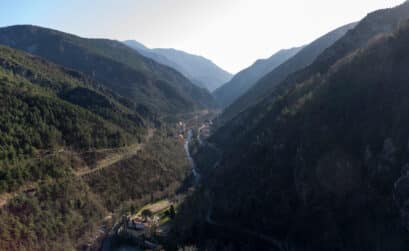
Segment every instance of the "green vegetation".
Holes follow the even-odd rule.
[[[141,216],[146,220],[147,217],[152,217],[157,216],[159,219],[159,225],[163,225],[167,223],[168,223],[175,218],[176,214],[176,210],[174,205],[172,204],[167,200],[160,200],[160,201],[149,203],[143,206],[135,215],[140,216]],[[131,213],[132,215],[132,210]]]
[[[89,243],[98,246],[107,218],[115,222],[125,214],[137,213],[145,218],[158,215],[163,232],[173,225],[170,247],[176,249],[193,243],[201,250],[266,250],[265,243],[278,242],[284,250],[384,250],[399,251],[409,247],[409,192],[409,84],[409,23],[400,22],[409,16],[409,1],[402,6],[370,15],[322,54],[307,68],[289,76],[293,72],[311,63],[316,54],[309,55],[275,75],[264,78],[256,98],[246,105],[252,105],[218,130],[203,147],[194,141],[194,156],[200,163],[201,181],[182,205],[178,202],[171,206],[170,198],[174,198],[189,185],[191,171],[181,141],[172,127],[160,123],[159,118],[169,121],[185,120],[186,124],[199,123],[193,116],[208,113],[203,109],[213,105],[211,96],[171,69],[144,58],[116,41],[81,38],[55,31],[31,26],[19,26],[0,29],[0,40],[74,70],[70,70],[15,50],[0,45],[0,250],[63,250],[88,249]],[[341,34],[332,34],[323,44],[333,43]],[[153,233],[157,226],[154,220],[150,229]],[[382,34],[396,29],[393,34]]]
[[[409,101],[409,72],[406,67],[409,63],[409,25],[401,22],[398,28],[397,23],[409,13],[409,1],[397,8],[373,13],[365,19],[351,32],[322,55],[318,61],[298,75],[282,83],[276,91],[266,99],[242,113],[216,132],[211,139],[223,152],[219,167],[213,170],[211,164],[201,169],[210,173],[211,178],[207,179],[205,191],[199,191],[182,206],[177,220],[181,225],[175,231],[174,237],[184,244],[194,243],[205,247],[207,240],[216,239],[221,244],[225,243],[224,236],[208,235],[211,226],[223,233],[223,228],[208,224],[206,217],[211,213],[212,220],[223,226],[235,226],[235,236],[241,229],[273,237],[290,250],[405,250],[409,246],[408,229],[408,177]],[[251,243],[250,250],[265,249],[259,238]],[[397,28],[392,34],[378,36],[379,32],[387,30]],[[238,245],[242,239],[228,236]]]
[[[151,111],[143,105],[136,105],[127,98],[115,94],[78,72],[69,70],[7,47],[0,46],[0,226],[0,250],[67,250],[82,249],[84,244],[91,243],[98,245],[94,236],[101,235],[99,231],[105,216],[117,212],[112,217],[119,217],[121,210],[130,205],[138,207],[150,201],[175,194],[183,182],[189,169],[184,157],[183,147],[166,128],[157,128],[153,138],[137,151],[127,150],[143,141],[148,140],[146,136],[148,126],[160,125]],[[81,177],[75,177],[79,170],[88,170],[98,161],[117,157],[123,152],[129,155],[124,159]]]
[[[0,161],[4,160],[11,161],[18,156],[27,155],[32,155],[35,150],[44,149],[54,149],[60,146],[64,146],[81,149],[122,146],[136,140],[135,137],[143,133],[143,121],[138,114],[129,110],[107,94],[92,88],[84,77],[72,77],[73,72],[67,73],[64,69],[5,47],[0,47],[0,110],[2,114],[0,118],[1,126],[0,144],[2,154]],[[75,93],[75,99],[70,97]]]
[[[183,183],[187,176],[189,171],[189,165],[186,160],[182,146],[176,139],[167,137],[167,133],[158,131],[145,147],[141,153],[131,158],[119,162],[93,175],[84,178],[94,192],[100,196],[109,210],[113,210],[120,207],[121,205],[126,206],[128,204],[138,208],[150,202],[153,202],[159,199],[170,197],[175,194]]]
[[[150,201],[174,196],[188,174],[189,167],[184,158],[182,145],[175,145],[174,139],[165,137],[166,133],[162,134],[158,132],[146,148],[135,156],[99,171],[80,178],[74,178],[70,159],[60,158],[65,154],[59,154],[61,157],[55,157],[51,156],[37,160],[27,159],[27,166],[23,160],[18,161],[16,167],[2,168],[0,173],[10,172],[0,184],[5,184],[5,189],[21,194],[9,202],[0,212],[0,222],[8,227],[0,230],[1,241],[0,248],[10,249],[47,250],[64,250],[78,248],[91,240],[102,223],[102,219],[110,212],[116,212],[115,217],[122,215],[122,210],[128,211],[128,205],[135,212],[135,208],[140,207]],[[170,220],[172,214],[168,207],[153,214],[160,217],[160,223],[165,224]],[[28,214],[16,215],[19,207],[38,208],[42,209]],[[36,182],[25,191],[18,190],[30,182]],[[170,158],[177,158],[174,162],[166,159],[167,155]],[[41,191],[51,189],[47,196]],[[17,242],[21,237],[25,235],[24,242]],[[149,149],[155,149],[154,153],[148,152]],[[38,225],[42,221],[49,222]],[[18,208],[14,201],[19,202]],[[155,148],[158,144],[162,148]],[[28,205],[21,204],[21,200]],[[72,188],[73,184],[79,187]],[[155,158],[159,155],[163,158]],[[30,224],[27,228],[26,224]]]
[[[9,165],[5,164],[4,166],[0,167],[0,193],[7,192],[11,192],[16,191],[25,184],[30,183],[34,183],[39,181],[43,181],[56,178],[61,178],[71,174],[71,170],[66,167],[68,165],[62,159],[52,156],[42,158],[34,158],[22,160],[13,165]]]
[[[159,221],[159,225],[164,225],[170,223],[174,218],[175,220],[176,215],[176,211],[174,205],[170,205],[170,207],[164,209],[154,214],[154,216],[156,216],[160,219]]]
[[[250,78],[249,84],[252,84],[251,88],[239,95],[230,98],[229,106],[225,109],[220,119],[220,123],[223,124],[234,118],[241,112],[261,101],[272,93],[280,83],[288,78],[291,80],[293,75],[307,67],[315,61],[318,56],[331,46],[339,39],[343,37],[347,32],[355,27],[356,23],[352,23],[338,28],[322,36],[304,47],[295,55],[276,67],[276,68],[270,71],[264,72],[255,79]],[[226,90],[221,89],[215,94],[221,98],[225,95]],[[240,78],[236,80],[240,85],[240,81],[243,76],[239,76]],[[231,82],[230,85],[237,83],[235,82]]]
[[[231,78],[231,74],[225,71],[204,57],[190,54],[185,52],[173,49],[150,49],[136,41],[132,40],[124,41],[125,44],[134,49],[144,56],[164,65],[171,67],[190,79],[191,82],[202,88],[207,88],[210,92],[230,80]]]
[[[89,240],[92,236],[93,231],[96,231],[99,222],[107,213],[96,197],[92,194],[87,186],[82,181],[68,175],[62,178],[44,180],[34,191],[23,193],[11,200],[6,206],[0,210],[0,250],[73,250],[79,248],[79,243],[83,243]],[[55,169],[60,168],[64,168],[60,163],[56,163]]]
[[[244,69],[239,72],[228,82],[227,82],[222,86],[217,89],[212,93],[221,107],[225,108],[232,104],[236,100],[246,93],[250,89],[264,76],[278,67],[282,64],[287,62],[290,59],[295,56],[296,57],[300,55],[296,55],[305,47],[296,47],[294,48],[281,50],[273,55],[267,59],[261,59],[257,60],[254,64]]]
[[[50,61],[68,68],[77,70],[87,75],[106,88],[121,96],[128,98],[128,104],[131,109],[138,110],[140,106],[145,107],[157,114],[173,114],[181,112],[193,111],[200,108],[211,107],[214,101],[209,92],[194,85],[182,75],[174,70],[144,57],[120,42],[106,39],[87,39],[57,31],[33,26],[13,26],[0,29],[0,43],[40,56]]]
[[[334,64],[339,60],[358,49],[366,46],[369,41],[379,35],[393,32],[402,23],[409,19],[408,3],[406,2],[400,6],[393,8],[372,13],[357,24],[348,25],[335,30],[323,36],[304,48],[300,53],[281,65],[258,81],[249,91],[239,98],[225,110],[220,118],[220,123],[224,124],[233,119],[242,112],[251,110],[250,108],[265,99],[270,99],[278,93],[285,92],[286,88],[289,86],[306,81],[318,73],[325,74],[330,68]],[[354,27],[356,27],[350,32],[346,32]]]
[[[143,212],[146,211],[150,211],[152,214],[152,208],[157,208],[157,207],[161,208],[166,207],[169,203],[169,201],[167,200],[161,200],[153,202],[152,202],[145,205],[136,212],[136,215],[143,215]]]

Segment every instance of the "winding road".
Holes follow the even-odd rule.
[[[121,148],[103,149],[98,150],[101,151],[119,150],[116,153],[109,155],[105,158],[98,161],[97,163],[97,167],[92,169],[88,167],[73,172],[78,177],[82,177],[102,170],[113,165],[114,164],[127,159],[131,158],[137,154],[141,150],[142,150],[151,139],[154,135],[156,129],[149,128],[145,138],[144,142],[126,147]],[[0,196],[0,208],[2,208],[7,204],[9,200],[21,193],[28,190],[37,188],[37,184],[31,182],[30,184],[23,186],[17,191],[8,193],[9,192],[1,193]],[[52,153],[49,153],[45,156],[51,156],[67,152],[63,149],[61,149]]]
[[[97,167],[92,169],[86,168],[86,169],[76,171],[75,174],[76,176],[80,177],[88,175],[104,169],[113,165],[119,162],[133,157],[134,156],[141,150],[145,147],[146,143],[150,141],[150,140],[153,136],[155,131],[155,129],[149,128],[147,134],[143,143],[136,144],[123,148],[117,149],[122,151],[123,152],[119,152],[106,157],[106,158],[102,159],[97,162]]]

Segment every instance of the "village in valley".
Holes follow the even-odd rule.
[[[179,206],[188,194],[193,191],[194,187],[199,181],[200,175],[196,169],[194,161],[190,153],[190,147],[194,145],[202,145],[204,140],[209,136],[212,123],[211,118],[212,114],[209,114],[208,111],[202,111],[201,114],[194,116],[190,115],[189,119],[181,120],[174,124],[174,136],[176,140],[183,144],[186,152],[186,156],[192,169],[192,182],[186,193],[180,194],[171,198],[165,198],[156,202],[152,202],[138,209],[132,209],[117,220],[109,232],[112,241],[117,238],[130,244],[137,247],[142,250],[164,250],[161,245],[168,236],[172,225],[172,221],[175,217]]]
[[[177,201],[162,200],[160,201],[146,205],[134,214],[123,215],[121,221],[117,224],[115,234],[120,237],[129,241],[143,249],[159,250],[162,248],[158,244],[162,239],[166,237],[170,229],[171,220],[176,216]]]

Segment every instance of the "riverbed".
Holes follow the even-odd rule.
[[[200,174],[197,169],[197,167],[194,160],[191,155],[190,150],[189,144],[193,139],[193,129],[190,129],[187,134],[187,136],[185,140],[184,147],[186,154],[186,155],[191,166],[193,175],[195,179],[195,183],[198,184],[200,181]]]
[[[190,143],[192,142],[193,138],[193,129],[190,129],[187,134],[187,136],[184,142],[184,148],[186,155],[187,158],[191,167],[193,176],[195,180],[195,184],[198,184],[200,181],[200,174],[197,169],[196,164],[190,153]],[[139,251],[142,249],[138,249],[138,248],[128,244],[120,244],[116,247],[112,247],[111,245],[112,245],[110,238],[109,238],[105,240],[104,241],[102,249],[104,251],[111,251],[109,250],[118,251]]]

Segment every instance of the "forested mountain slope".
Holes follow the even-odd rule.
[[[204,193],[210,202],[204,203],[200,209],[194,208],[195,212],[210,212],[212,222],[226,226],[232,226],[272,237],[291,250],[405,250],[409,247],[408,228],[408,189],[409,183],[408,168],[409,150],[408,146],[409,132],[409,70],[409,24],[406,20],[409,14],[408,2],[393,9],[378,11],[369,15],[344,37],[323,53],[312,66],[296,77],[281,84],[275,93],[237,117],[213,135],[211,140],[224,154],[216,165],[212,165],[202,171],[208,173],[209,191]],[[198,227],[198,219],[190,230],[184,230],[189,242],[196,238],[197,243],[204,243],[205,238],[196,237],[188,233],[204,234]]]
[[[308,79],[317,74],[324,74],[332,65],[342,58],[355,51],[355,50],[364,46],[374,37],[387,33],[393,32],[399,25],[402,22],[409,18],[409,3],[408,1],[394,8],[376,11],[367,15],[364,19],[357,24],[351,24],[356,27],[353,29],[348,28],[345,30],[346,34],[336,41],[333,45],[326,49],[320,54],[316,56],[316,60],[308,66],[292,74],[286,76],[284,80],[279,83],[276,83],[272,91],[266,91],[274,82],[275,77],[274,71],[267,75],[262,79],[250,90],[236,102],[227,108],[221,116],[221,121],[225,122],[234,117],[239,112],[245,111],[245,109],[235,109],[237,103],[239,108],[241,100],[245,101],[244,104],[248,107],[262,101],[264,97],[270,96],[274,97],[278,95],[288,87]],[[257,97],[256,99],[247,99],[245,96],[251,97],[253,92]],[[275,69],[278,70],[286,65],[286,63]],[[297,59],[296,54],[290,61]],[[265,89],[259,92],[257,91],[260,86],[259,90]],[[262,96],[257,95],[262,94]]]
[[[353,28],[356,24],[348,24],[328,33],[314,41],[310,44],[306,46],[299,52],[295,55],[264,76],[247,91],[224,110],[221,116],[221,123],[223,124],[236,116],[236,115],[260,101],[267,96],[283,81],[292,74],[308,66],[325,50],[332,45],[339,39],[344,36],[346,32]]]
[[[130,101],[126,98],[116,95],[81,73],[56,65],[45,60],[5,46],[0,46],[0,226],[0,250],[82,250],[88,248],[87,243],[98,244],[96,237],[101,237],[101,226],[108,224],[104,219],[115,217],[115,212],[121,208],[138,207],[152,199],[159,199],[166,195],[174,194],[186,176],[188,166],[185,162],[183,147],[173,140],[165,126],[159,124],[145,106],[129,107]],[[126,158],[119,158],[111,165],[107,165],[102,169],[83,176],[77,170],[91,170],[98,167],[99,162],[105,158],[111,160],[123,151],[136,145],[140,145],[143,140],[143,147]],[[152,131],[155,125],[156,131],[149,141],[145,142],[148,129]],[[136,186],[134,176],[138,178]]]
[[[233,79],[223,85],[214,91],[213,94],[219,104],[223,107],[227,107],[247,91],[260,79],[265,75],[270,72],[289,59],[298,53],[303,47],[294,48],[281,50],[270,57],[271,58],[257,60],[254,64],[236,74]]]
[[[213,106],[213,98],[207,91],[196,86],[179,73],[168,67],[164,66],[142,56],[130,48],[117,41],[102,39],[87,39],[57,31],[34,26],[12,26],[0,29],[0,43],[15,48],[37,55],[60,65],[83,72],[114,92],[131,99],[135,106],[144,105],[158,113],[173,113],[190,111],[201,108]]]
[[[157,62],[168,66],[180,72],[193,83],[200,87],[207,88],[210,92],[214,90],[230,80],[232,76],[231,74],[222,69],[211,61],[203,57],[191,54],[175,49],[167,49],[161,48],[151,49],[134,40],[128,40],[123,42],[141,54],[156,61]]]
[[[80,73],[62,68],[39,58],[34,57],[7,47],[0,46],[0,69],[2,76],[2,106],[3,111],[1,115],[3,132],[10,133],[11,138],[7,137],[3,139],[23,141],[10,147],[17,153],[22,151],[15,147],[21,147],[25,144],[36,144],[37,149],[66,145],[76,148],[81,148],[119,146],[135,141],[145,133],[146,122],[142,115],[126,107],[128,100],[114,95],[100,87],[94,82]],[[41,139],[47,139],[43,143]],[[25,139],[32,136],[35,138]]]

